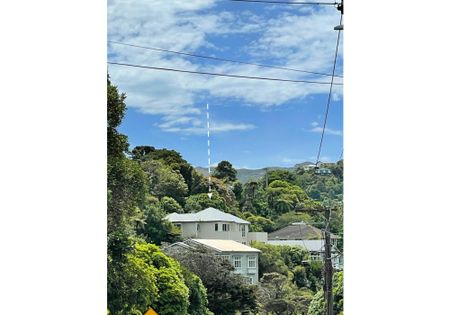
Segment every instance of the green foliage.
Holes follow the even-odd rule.
[[[181,240],[180,231],[170,222],[164,219],[167,213],[163,209],[162,200],[161,202],[155,197],[147,196],[146,203],[144,209],[144,224],[138,226],[137,231],[149,242],[159,245],[163,242],[167,242],[171,243]]]
[[[255,310],[257,305],[256,302],[256,287],[254,286],[245,284],[241,276],[232,272],[234,269],[229,262],[222,259],[207,251],[203,250],[193,251],[174,251],[170,254],[182,263],[182,265],[192,272],[199,276],[207,290],[207,294],[209,303],[209,308],[213,313],[218,315],[223,314],[225,315],[232,314],[239,310]]]
[[[315,292],[320,288],[321,282],[322,262],[310,261],[310,256],[308,252],[302,248],[290,246],[281,246],[258,242],[252,242],[252,247],[259,249],[261,253],[259,256],[259,275],[260,279],[265,273],[276,273],[284,275],[293,281],[297,286],[299,288],[307,289]]]
[[[275,221],[274,225],[274,229],[277,230],[284,227],[289,225],[294,222],[299,222],[303,221],[307,223],[310,223],[312,219],[310,215],[306,213],[300,213],[291,211],[283,214],[278,217]]]
[[[203,193],[189,196],[186,200],[185,208],[185,212],[197,212],[206,208],[211,207],[222,210],[228,209],[227,208],[225,201],[216,191],[214,191],[210,200],[207,193]]]
[[[295,174],[287,170],[281,169],[275,169],[273,170],[269,170],[267,173],[268,182],[269,184],[276,180],[279,180],[287,182],[294,184],[295,178]]]
[[[302,208],[301,206],[308,198],[307,194],[299,187],[295,185],[285,181],[280,180],[276,180],[269,184],[267,190],[269,206],[276,214],[280,214],[292,211],[298,208]]]
[[[232,182],[237,180],[236,177],[237,172],[233,167],[231,163],[227,161],[221,161],[215,169],[213,175],[215,177],[223,180],[226,182]]]
[[[247,211],[254,214],[261,216],[268,216],[269,212],[267,199],[267,195],[262,184],[257,182],[253,181],[244,184],[242,195],[241,202],[240,201],[242,211]]]
[[[266,273],[261,279],[261,286],[258,297],[262,310],[263,314],[304,314],[307,310],[312,297],[310,292],[298,289],[287,276],[277,273]]]
[[[249,212],[250,216],[246,216],[246,220],[250,222],[251,223],[250,227],[250,231],[253,232],[261,232],[263,231],[268,232],[272,232],[274,229],[274,222],[269,219],[266,218],[261,216],[257,216],[250,213]]]
[[[343,314],[343,306],[344,302],[343,295],[343,272],[338,272],[333,275],[333,314]],[[325,303],[324,294],[323,290],[319,290],[316,294],[310,304],[308,311],[308,315],[320,315],[324,314],[325,310]]]
[[[165,196],[160,200],[162,211],[167,214],[175,212],[180,213],[184,212],[183,211],[183,209],[176,200],[171,197]]]
[[[140,217],[141,214],[139,210],[144,200],[147,179],[144,172],[140,168],[138,164],[127,159],[123,152],[129,148],[125,136],[118,133],[116,129],[119,125],[124,115],[125,109],[125,94],[119,94],[117,87],[113,86],[110,81],[108,75],[107,82],[107,122],[108,144],[107,183],[108,200],[107,209],[108,214],[107,219],[107,228],[108,234],[117,229],[131,229],[134,220]]]
[[[126,108],[125,101],[124,103],[126,97],[124,93],[119,94],[117,87],[112,85],[108,74],[107,81],[107,148],[108,160],[113,157],[122,157],[124,156],[123,152],[127,150],[128,146],[127,137],[119,133],[116,128],[119,126],[124,116]]]
[[[181,204],[184,204],[184,198],[187,194],[188,188],[183,178],[179,172],[172,169],[161,161],[153,160],[147,160],[149,161],[141,162],[141,166],[145,171],[148,174],[149,180],[150,193],[160,198],[167,196],[171,197]]]
[[[182,267],[183,275],[186,284],[189,290],[189,304],[188,313],[191,315],[214,315],[208,308],[207,291],[199,277],[193,273],[187,270],[186,268]]]

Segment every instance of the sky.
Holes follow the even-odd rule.
[[[330,85],[240,79],[134,68],[108,64],[108,70],[112,83],[126,94],[127,111],[119,130],[128,136],[130,147],[145,145],[176,150],[194,166],[207,166],[206,104],[209,103],[211,124],[211,163],[216,164],[224,159],[230,161],[235,168],[259,168],[271,166],[290,166],[306,161],[315,162],[320,140]],[[186,70],[326,82],[332,78],[307,73],[203,59],[127,46],[112,42],[179,51],[196,54],[323,73],[332,73],[337,34],[333,27],[339,24],[340,14],[334,6],[270,5],[266,4],[233,2],[224,0],[182,0],[122,1],[108,0],[108,61]],[[334,85],[320,160],[334,162],[339,159],[343,151],[343,85]],[[342,32],[335,74],[342,75],[343,36]],[[335,78],[335,82],[341,83],[343,78]]]

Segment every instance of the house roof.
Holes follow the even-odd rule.
[[[323,235],[322,230],[307,224],[303,222],[295,222],[290,225],[268,234],[268,240],[314,240],[323,239]],[[340,238],[332,233],[330,238],[335,239]]]
[[[273,245],[280,245],[297,246],[306,248],[308,251],[313,252],[324,252],[324,240],[270,240],[266,243]],[[336,250],[333,246],[332,248],[332,252],[336,251]]]
[[[212,249],[221,252],[249,252],[258,253],[262,251],[251,247],[232,240],[205,239],[192,239],[188,241],[197,245],[198,244],[203,245]]]
[[[243,224],[249,224],[251,223],[238,217],[211,207],[203,210],[196,213],[187,213],[185,214],[171,213],[164,218],[171,222],[218,222],[216,221],[225,222],[233,222]]]

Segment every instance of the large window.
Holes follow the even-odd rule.
[[[249,256],[248,259],[248,268],[256,268],[256,256]]]
[[[242,237],[245,237],[246,235],[245,225],[241,225]]]
[[[241,268],[242,266],[242,257],[240,256],[233,256],[233,264],[235,268]]]
[[[222,231],[229,231],[230,229],[230,225],[228,224],[222,224]]]

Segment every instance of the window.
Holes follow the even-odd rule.
[[[246,241],[243,241],[242,244],[245,245],[246,245]]]
[[[249,256],[248,259],[248,268],[256,268],[256,256]]]
[[[243,257],[239,256],[233,256],[233,266],[236,268],[241,268],[242,264],[241,258]]]
[[[218,223],[215,223],[215,231],[218,231]]]
[[[249,277],[244,277],[244,281],[248,284],[253,284],[253,278]]]
[[[174,225],[179,229],[181,230],[182,225],[179,223],[175,223]]]
[[[230,229],[230,225],[228,224],[222,224],[222,231],[229,231]]]
[[[200,231],[200,224],[197,224],[197,231]]]
[[[241,225],[242,237],[245,237],[246,233],[245,229],[245,225]]]
[[[320,261],[322,258],[320,253],[312,253],[311,256],[311,260],[316,261]]]
[[[220,257],[225,261],[230,261],[230,255],[221,255]]]

